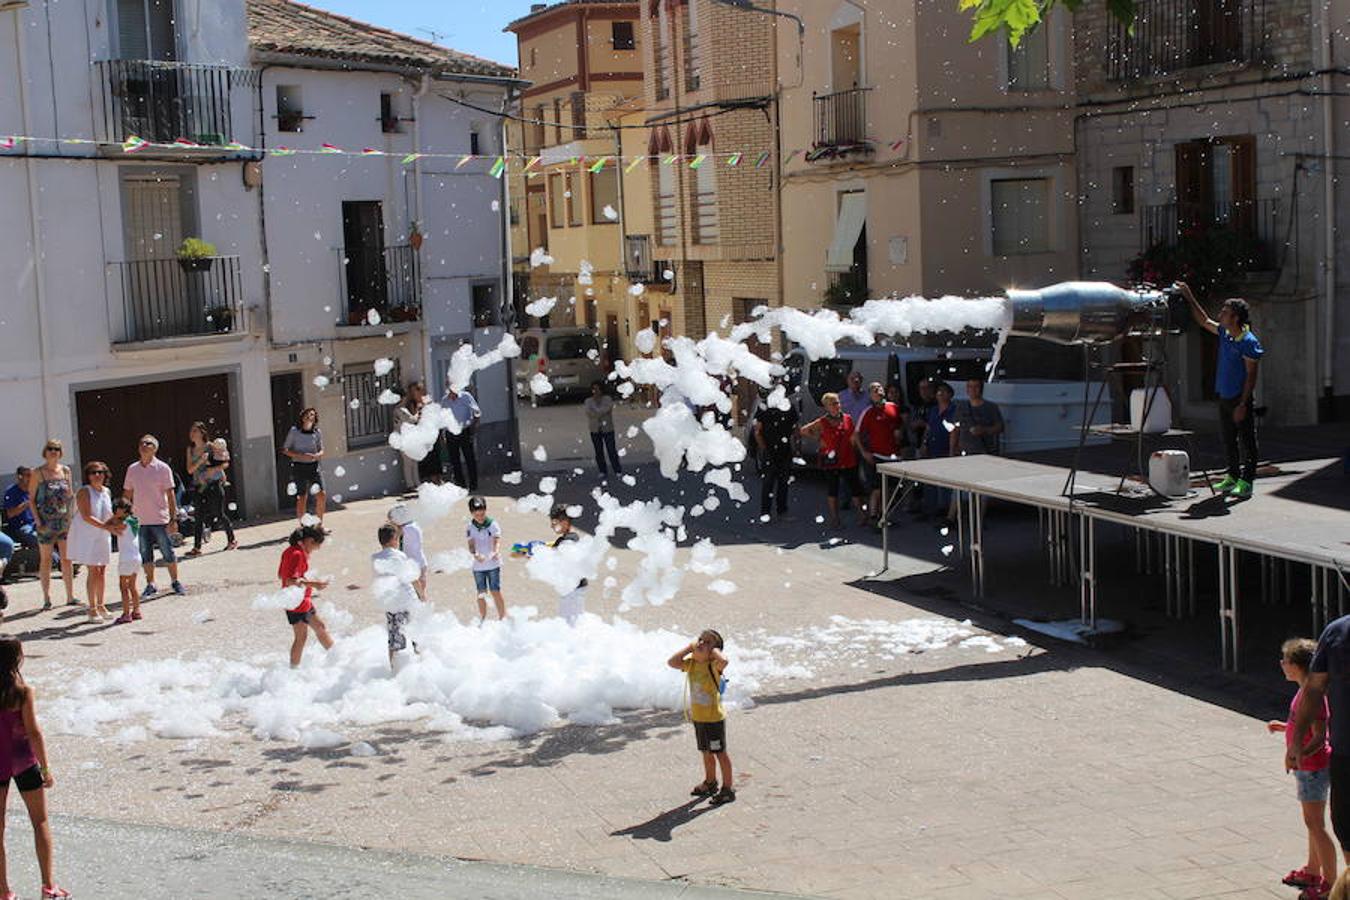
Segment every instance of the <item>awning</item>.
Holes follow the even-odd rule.
[[[854,249],[863,230],[866,218],[866,193],[859,191],[842,194],[833,239],[827,251],[826,272],[847,272],[853,267]]]

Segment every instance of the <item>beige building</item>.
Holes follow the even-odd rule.
[[[652,285],[639,302],[664,333],[700,337],[729,323],[743,320],[756,305],[780,305],[777,245],[777,201],[773,107],[775,84],[774,24],[768,17],[708,0],[663,0],[641,3],[647,137],[650,166],[651,231],[645,237],[660,274],[674,277]]]
[[[517,323],[522,328],[543,324],[524,310],[531,300],[554,295],[559,301],[547,318],[548,326],[582,324],[596,329],[610,357],[634,355],[633,336],[650,317],[644,301],[630,292],[630,284],[657,281],[645,236],[651,232],[647,166],[628,167],[624,161],[646,153],[647,135],[642,127],[643,81],[640,17],[637,2],[598,3],[570,0],[552,5],[537,4],[530,14],[506,26],[517,36],[521,74],[533,84],[523,92],[517,120],[507,126],[511,151],[517,161],[511,170],[511,220]],[[531,266],[531,255],[541,248],[553,262]]]
[[[788,305],[851,305],[882,294],[979,295],[1069,279],[1078,273],[1074,139],[1074,83],[1070,17],[1058,10],[1015,51],[997,37],[969,44],[969,18],[954,3],[862,0],[784,0],[777,9],[800,17],[805,26],[801,46],[791,22],[777,24],[782,133],[783,297]]]

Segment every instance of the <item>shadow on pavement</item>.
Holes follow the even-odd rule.
[[[708,805],[699,806],[703,799],[697,798],[666,811],[642,823],[611,832],[611,836],[628,836],[638,840],[654,840],[660,842],[671,842],[674,829],[686,824],[707,813],[711,812],[716,808]]]
[[[554,728],[522,740],[519,744],[521,754],[483,762],[469,770],[468,774],[479,777],[493,774],[499,769],[552,766],[574,753],[605,754],[621,751],[630,742],[644,739],[656,732],[680,730],[684,723],[682,714],[668,711],[627,714],[619,724],[599,726],[572,724]],[[657,737],[669,736],[656,733]]]

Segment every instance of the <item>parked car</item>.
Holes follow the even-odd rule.
[[[544,397],[587,395],[593,382],[604,378],[599,340],[594,329],[587,327],[560,327],[556,328],[532,328],[519,333],[516,338],[521,347],[521,364],[516,367],[515,386],[516,397],[526,399],[533,397],[529,382],[538,372],[546,375],[553,390]]]

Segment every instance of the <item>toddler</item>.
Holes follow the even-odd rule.
[[[668,661],[668,666],[685,672],[688,680],[688,714],[694,725],[697,747],[703,756],[704,780],[691,791],[691,796],[709,797],[711,805],[720,805],[735,801],[732,766],[726,747],[725,715],[721,695],[722,674],[729,662],[721,652],[724,645],[722,636],[715,630],[709,629],[702,632],[696,641],[676,652]],[[720,765],[722,785],[719,791],[716,775]]]
[[[1296,712],[1317,644],[1308,638],[1287,640],[1281,647],[1280,665],[1286,679],[1299,685],[1290,705],[1288,721],[1270,721],[1267,726],[1270,733],[1284,733],[1287,754],[1299,743],[1304,751],[1298,770],[1294,772],[1303,821],[1308,831],[1308,861],[1303,868],[1294,870],[1284,877],[1283,884],[1301,888],[1299,900],[1326,900],[1336,877],[1337,864],[1336,849],[1325,825],[1325,810],[1330,791],[1330,766],[1331,748],[1326,737],[1330,711],[1325,697],[1308,734],[1297,737],[1293,732]]]
[[[122,610],[114,624],[126,624],[135,620],[141,620],[140,604],[141,600],[137,585],[138,575],[142,565],[139,549],[140,522],[132,513],[132,502],[120,497],[112,503],[114,521],[124,526],[123,530],[117,533],[118,547],[118,571]]]

